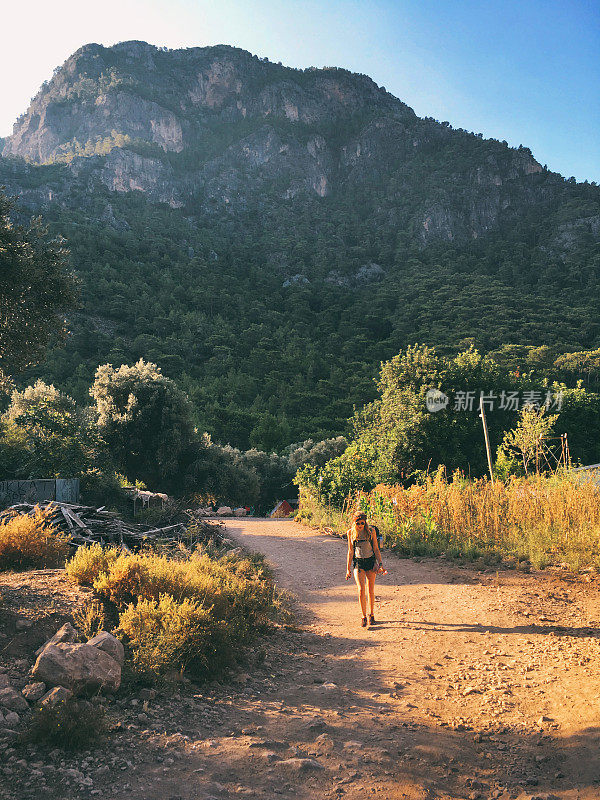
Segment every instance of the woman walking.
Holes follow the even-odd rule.
[[[351,527],[347,532],[348,546],[346,581],[350,578],[352,568],[358,591],[359,602],[362,614],[362,627],[367,627],[367,593],[369,605],[369,625],[375,624],[374,612],[375,590],[375,581],[377,572],[383,568],[382,560],[375,530],[368,526],[366,514],[359,511],[354,514]]]

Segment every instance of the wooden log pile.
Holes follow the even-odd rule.
[[[159,540],[184,540],[187,528],[186,523],[180,522],[163,527],[152,527],[122,520],[116,512],[106,510],[105,507],[98,508],[55,501],[46,501],[35,505],[28,503],[18,503],[0,512],[0,523],[16,515],[33,515],[38,508],[46,513],[48,522],[57,531],[71,536],[71,544],[77,546],[96,543],[117,546],[125,550],[136,549],[145,543],[155,542]],[[218,539],[220,532],[218,526],[211,526],[211,536]],[[187,515],[191,522],[194,518],[194,512],[190,511]]]

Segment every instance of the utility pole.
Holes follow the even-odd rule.
[[[487,457],[491,481],[492,485],[494,482],[493,469],[492,464],[490,447],[488,430],[487,425],[485,414],[482,394],[480,394],[480,416],[482,420],[485,441]]]

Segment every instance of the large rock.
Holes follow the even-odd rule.
[[[233,513],[232,508],[228,506],[222,506],[220,507],[219,507],[216,513],[219,516],[225,516],[232,515]]]
[[[242,507],[241,507],[234,509],[234,515],[237,517],[242,517],[247,515],[247,513],[246,508]]]
[[[20,719],[19,715],[13,711],[8,711],[4,716],[3,723],[7,728],[13,728],[20,723]]]
[[[62,643],[76,643],[79,637],[78,631],[74,628],[72,624],[67,622],[46,642],[34,653],[37,658],[47,646]]]
[[[29,707],[27,702],[21,693],[12,687],[7,687],[0,690],[0,706],[13,711],[26,711]]]
[[[119,688],[121,680],[121,666],[111,655],[90,644],[75,644],[62,643],[54,645],[47,645],[39,656],[32,670],[33,677],[51,686],[63,686],[75,692],[91,692],[101,689],[108,691],[115,691]]]
[[[122,668],[124,661],[124,648],[121,642],[115,637],[106,631],[100,631],[97,635],[88,641],[87,644],[95,647],[110,655]]]

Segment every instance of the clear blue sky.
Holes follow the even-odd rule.
[[[43,80],[77,48],[91,41],[107,45],[133,38],[174,48],[222,43],[238,46],[291,66],[340,66],[367,74],[422,115],[448,121],[454,126],[530,147],[538,161],[568,177],[600,181],[600,0],[320,0],[104,0],[100,3],[84,0],[28,0],[4,10],[0,70],[3,82],[0,115],[0,135],[10,134],[15,118],[24,111]]]

